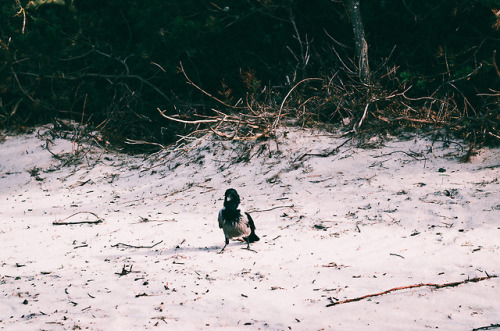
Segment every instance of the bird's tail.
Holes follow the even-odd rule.
[[[248,242],[252,243],[260,240],[260,238],[256,235],[254,231],[252,230],[251,234],[248,237]]]
[[[255,233],[255,225],[253,220],[249,213],[246,212],[245,214],[247,217],[249,224],[249,226],[251,230],[251,234],[247,237],[249,243],[252,243],[260,240],[260,239]]]

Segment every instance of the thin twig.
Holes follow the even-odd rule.
[[[432,120],[418,119],[406,117],[389,118],[381,117],[383,116],[378,116],[379,119],[384,121],[388,123],[399,121],[406,121],[418,123],[429,124],[445,124],[445,122],[436,120]]]
[[[132,248],[152,248],[158,245],[164,241],[162,240],[150,246],[136,246],[123,243],[118,243],[114,245],[111,245],[111,247],[117,247],[121,245],[124,246]]]
[[[399,257],[403,259],[405,259],[405,257],[401,255],[393,253],[390,253],[391,256],[395,256]]]
[[[29,99],[33,102],[36,102],[31,95],[26,92],[21,84],[17,75],[15,71],[12,70],[12,73],[18,85],[21,92]]]
[[[180,62],[179,65],[180,65],[180,69],[185,78],[187,79],[188,83],[197,89],[204,94],[218,102],[227,107],[235,109],[239,108],[241,107],[236,107],[228,104],[222,101],[204,90],[193,82],[188,76],[185,71],[183,67],[182,62]]]
[[[370,294],[359,297],[348,299],[341,301],[331,303],[325,306],[328,307],[334,306],[336,305],[359,301],[368,298],[384,295],[395,291],[423,287],[431,287],[437,289],[448,287],[453,287],[471,282],[477,282],[489,279],[499,277],[496,275],[489,275],[486,277],[478,277],[461,281],[441,284],[436,284],[430,283],[424,284],[424,283],[405,286],[397,287],[378,293]]]
[[[151,219],[145,218],[141,216],[139,216],[141,219],[141,221],[139,223],[157,222],[178,222],[174,219]]]
[[[425,156],[422,158],[424,159],[420,159],[416,156],[418,156],[418,154],[413,152],[411,153],[410,153],[403,151],[392,151],[394,152],[387,153],[380,155],[376,155],[372,157],[374,158],[378,158],[391,155],[397,153],[403,153],[415,159],[415,160],[426,160]]]
[[[497,65],[496,60],[496,50],[493,51],[492,60],[492,64],[495,69],[497,75],[500,79],[500,71]]]
[[[330,151],[325,153],[306,153],[299,157],[296,161],[301,161],[304,157],[308,156],[323,157],[327,157],[335,154],[339,152],[337,151],[346,144],[353,139],[353,136],[352,136],[336,147]]]
[[[282,102],[277,116],[272,126],[272,128],[273,132],[276,128],[278,124],[281,117],[282,111],[285,103],[287,99],[293,91],[296,88],[302,83],[307,81],[314,80],[322,80],[320,81],[324,80],[320,78],[307,78],[298,82],[297,84],[292,87],[285,97]]]
[[[115,75],[107,74],[89,73],[85,73],[78,76],[73,76],[65,75],[56,78],[71,80],[76,80],[81,79],[85,77],[99,78],[108,79],[121,79],[125,78],[132,79],[136,79],[152,88],[154,90],[166,100],[171,102],[171,99],[167,96],[156,86],[146,79],[138,75],[131,74],[121,74]],[[54,77],[48,76],[50,79]]]
[[[360,128],[366,117],[369,107],[371,103],[372,102],[368,102],[365,107],[364,112],[361,119],[356,128],[358,130]]]
[[[65,225],[84,224],[98,224],[103,222],[103,220],[93,212],[82,211],[73,214],[68,217],[61,220],[57,222],[58,221],[51,223],[54,225]],[[63,222],[66,220],[78,214],[82,214],[83,213],[87,213],[92,215],[98,219],[94,221],[85,221],[67,222]]]
[[[165,115],[165,111],[161,111],[158,107],[157,109],[163,117],[164,117],[170,120],[186,124],[193,124],[212,123],[216,123],[221,121],[222,119],[217,118],[217,119],[196,120],[184,120],[168,116],[169,115]]]
[[[500,328],[500,324],[491,324],[488,326],[486,326],[472,329],[472,331],[489,330]]]
[[[251,210],[248,212],[254,213],[265,212],[270,211],[281,208],[292,208],[294,207],[293,203],[292,205],[276,206],[273,207],[268,209],[252,210]]]
[[[68,225],[85,224],[98,224],[103,222],[103,221],[99,219],[100,220],[92,221],[86,221],[68,222],[54,222],[51,224],[56,225]]]

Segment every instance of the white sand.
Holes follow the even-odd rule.
[[[458,161],[468,150],[457,140],[448,145],[419,136],[408,140],[387,139],[379,149],[357,148],[350,141],[326,158],[304,154],[329,152],[346,140],[324,132],[293,129],[280,131],[278,142],[241,145],[208,138],[192,143],[186,153],[160,153],[144,158],[107,153],[58,138],[51,139],[48,128],[40,128],[36,133],[6,137],[0,145],[0,328],[8,330],[56,330],[79,329],[106,330],[181,329],[346,330],[376,329],[381,330],[469,330],[500,323],[500,277],[438,289],[426,286],[392,292],[355,302],[326,307],[330,303],[420,283],[444,284],[500,274],[500,150],[484,148],[467,164]],[[243,242],[232,241],[224,254],[217,254],[225,239],[216,222],[226,188],[237,188],[247,209],[252,213],[261,241],[250,245],[257,253],[246,250]],[[52,225],[56,222],[95,221],[102,218],[100,224]],[[88,153],[76,164],[71,158],[82,148]],[[46,147],[62,158],[58,161]]]

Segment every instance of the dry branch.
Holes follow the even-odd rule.
[[[225,139],[234,140],[241,140],[252,141],[268,135],[270,131],[265,122],[264,116],[251,116],[240,114],[240,117],[225,114],[215,109],[211,109],[220,116],[214,116],[198,120],[186,120],[166,115],[165,112],[157,108],[159,112],[163,117],[173,121],[185,124],[196,125],[213,123],[213,126],[209,128],[210,131]],[[237,125],[232,135],[229,135],[222,132],[218,128],[225,124]],[[251,133],[244,136],[238,135],[239,129],[245,126]],[[254,133],[253,130],[260,130],[261,132]],[[205,130],[197,130],[195,132],[202,132]]]
[[[202,118],[196,119],[182,119],[176,116],[166,115],[167,111],[158,109],[159,113],[165,118],[169,120],[184,124],[196,126],[195,133],[199,133],[209,131],[224,139],[247,141],[253,141],[263,137],[269,137],[272,130],[278,122],[285,102],[288,97],[295,88],[301,83],[308,80],[318,80],[318,78],[309,78],[300,82],[291,89],[282,104],[278,117],[273,124],[270,120],[274,115],[270,112],[266,112],[266,107],[258,103],[259,108],[258,112],[252,108],[247,96],[247,106],[239,106],[241,99],[234,105],[228,104],[205,90],[193,82],[187,74],[181,61],[179,64],[179,70],[184,76],[188,84],[192,86],[211,99],[229,109],[234,110],[240,110],[244,109],[252,111],[253,115],[250,115],[240,112],[236,114],[228,114],[213,108],[211,110],[217,115],[213,116],[195,115]],[[200,129],[201,125],[207,125],[207,127]]]
[[[485,277],[476,277],[471,279],[467,279],[462,281],[440,284],[428,283],[424,283],[405,286],[397,287],[378,293],[370,294],[359,297],[343,300],[344,301],[333,302],[325,306],[328,307],[353,302],[360,301],[364,299],[384,295],[396,291],[400,290],[416,288],[423,287],[429,287],[437,289],[448,287],[453,287],[464,284],[472,282],[477,282],[490,279],[490,278],[494,278],[499,277],[496,275],[489,275]]]
[[[59,221],[54,222],[51,224],[56,225],[66,225],[85,224],[98,224],[103,222],[103,219],[102,219],[94,213],[92,212],[82,211],[73,214]],[[83,221],[67,222],[63,222],[66,220],[78,214],[82,214],[83,213],[87,213],[92,215],[98,219],[94,221]]]
[[[277,116],[272,126],[273,131],[274,130],[277,128],[279,121],[280,120],[283,108],[286,101],[295,88],[296,88],[302,83],[308,81],[314,80],[318,80],[323,81],[323,79],[319,78],[307,78],[302,80],[292,87],[283,100],[280,106],[280,108]]]
[[[380,116],[378,116],[379,119],[385,122],[390,123],[400,121],[405,121],[418,123],[425,124],[445,124],[447,123],[443,121],[433,120],[429,120],[412,118],[406,117],[388,118]]]
[[[265,212],[270,211],[281,208],[292,208],[294,207],[293,203],[292,205],[276,206],[273,207],[268,209],[252,210],[251,210],[248,212],[254,213]]]
[[[373,158],[378,158],[382,157],[389,156],[396,153],[402,153],[407,155],[408,156],[420,161],[422,160],[426,160],[428,159],[424,156],[420,154],[413,152],[409,151],[411,152],[409,153],[405,151],[394,151],[392,152],[373,156]],[[423,158],[418,158],[418,156],[423,156]]]
[[[330,151],[329,152],[321,153],[306,153],[299,157],[296,161],[301,161],[304,157],[308,156],[323,157],[329,157],[329,156],[337,154],[340,148],[342,147],[354,138],[353,136],[347,139],[342,143]]]
[[[221,119],[217,118],[216,119],[196,120],[184,120],[177,118],[171,117],[167,115],[165,115],[165,111],[161,111],[158,107],[157,109],[163,117],[164,117],[170,120],[186,124],[195,124],[212,123],[216,123],[221,121]]]
[[[496,50],[493,51],[492,60],[492,64],[494,67],[497,75],[500,79],[500,71],[497,65],[496,60]]]
[[[158,222],[178,222],[174,219],[151,219],[145,218],[141,216],[139,216],[141,219],[140,223]]]
[[[368,102],[366,105],[361,119],[357,126],[355,126],[356,130],[360,130],[359,129],[363,123],[367,115],[369,107],[371,103],[372,102]]]
[[[162,240],[150,246],[136,246],[123,243],[118,243],[110,246],[113,247],[119,247],[120,245],[131,248],[152,248],[158,245],[164,241]]]
[[[500,324],[491,324],[488,326],[486,326],[472,329],[472,331],[488,330],[492,330],[495,329],[500,328]]]
[[[229,108],[237,109],[242,107],[236,107],[228,104],[222,101],[204,90],[194,83],[188,76],[185,71],[183,67],[182,62],[180,62],[179,66],[180,70],[190,85],[191,85],[197,89],[204,94],[216,101]]]

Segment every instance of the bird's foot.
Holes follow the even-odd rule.
[[[245,248],[241,248],[243,249],[251,251],[255,253],[259,253],[258,252],[254,250],[249,247],[243,247]]]

